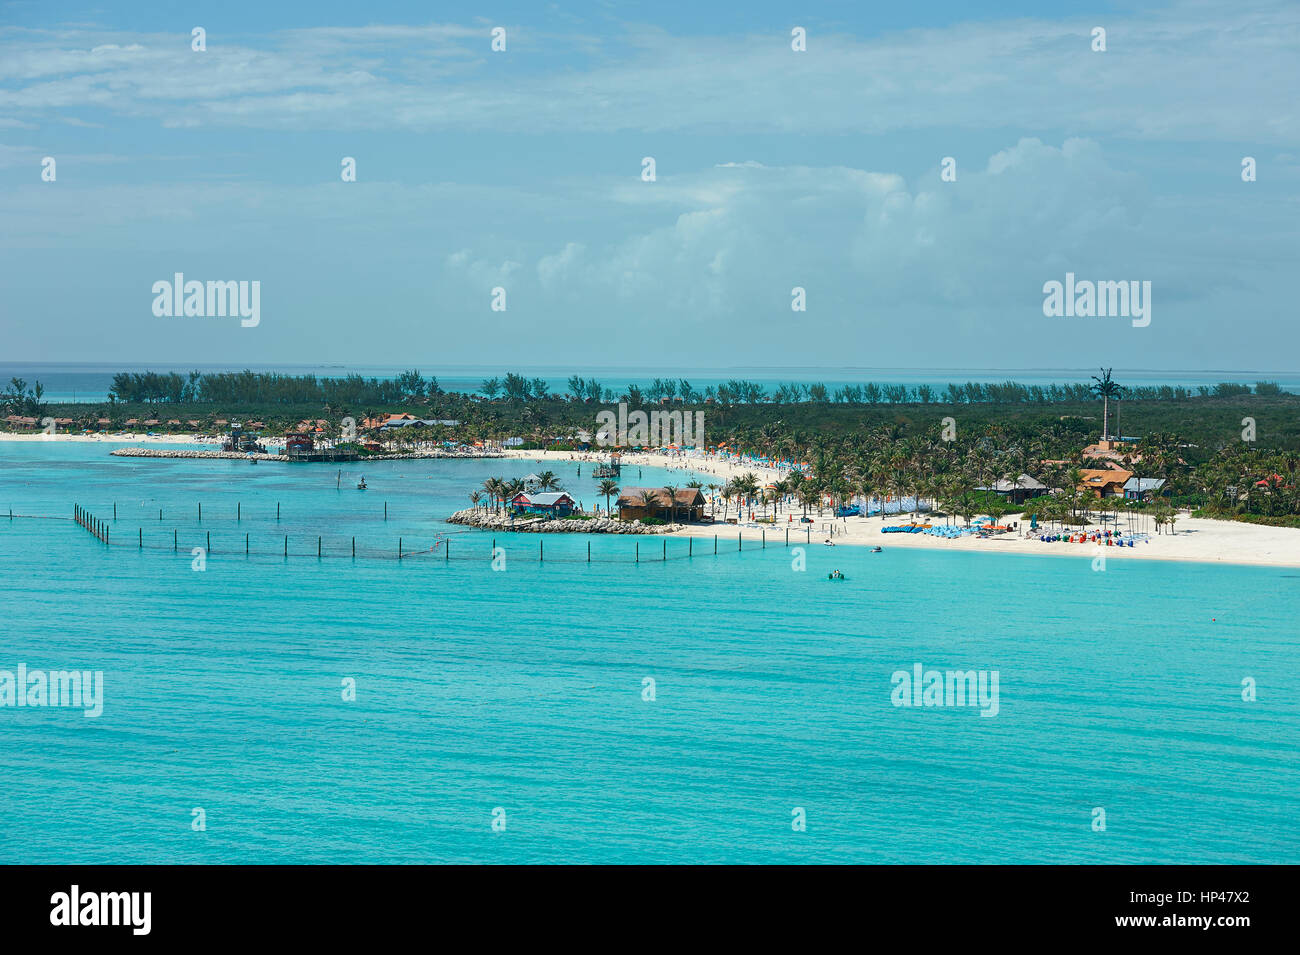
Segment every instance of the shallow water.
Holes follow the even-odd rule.
[[[0,707],[0,862],[1300,862],[1300,686],[1295,621],[1300,615],[1300,579],[1293,570],[1114,559],[1098,574],[1089,560],[892,549],[805,548],[806,572],[792,570],[795,549],[722,534],[716,558],[710,541],[662,540],[625,537],[547,536],[539,563],[537,535],[498,535],[506,570],[491,570],[492,535],[442,523],[488,475],[521,475],[539,467],[527,461],[392,462],[344,468],[317,465],[110,458],[107,445],[0,443],[0,668],[103,670],[106,702],[97,720],[73,709]],[[977,707],[894,707],[891,674],[914,666],[999,671],[999,713],[987,719]],[[70,520],[74,502],[107,520],[118,503],[108,548]],[[575,496],[595,504],[594,480],[554,467]],[[208,533],[213,544],[202,572],[190,568]],[[1257,681],[1258,700],[1241,700],[1245,677]],[[1092,831],[1094,806],[1106,809],[1106,831]],[[342,679],[356,679],[356,701],[342,700]],[[794,808],[805,810],[808,830],[792,831]],[[191,829],[194,808],[205,810],[206,832]],[[643,700],[643,679],[655,680],[655,700]],[[492,830],[495,808],[504,809],[505,831]]]

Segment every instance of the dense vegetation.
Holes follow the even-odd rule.
[[[802,489],[835,497],[884,492],[935,499],[955,513],[997,507],[976,489],[1026,472],[1055,488],[1073,488],[1077,468],[1101,466],[1079,453],[1103,431],[1142,437],[1128,448],[1130,469],[1144,477],[1165,478],[1166,503],[1203,509],[1204,513],[1280,523],[1293,523],[1300,514],[1296,469],[1300,454],[1300,399],[1265,381],[1251,387],[1233,382],[1193,390],[1177,387],[1123,388],[1105,372],[1092,382],[1029,387],[1015,382],[950,384],[944,389],[868,383],[832,389],[815,383],[782,385],[774,389],[740,379],[698,389],[683,379],[658,379],[648,387],[616,387],[574,375],[565,394],[553,394],[541,379],[511,373],[484,381],[478,394],[449,392],[413,370],[392,379],[326,378],[245,371],[240,373],[118,374],[108,403],[47,406],[40,386],[14,380],[0,399],[5,413],[37,418],[48,413],[67,420],[67,429],[117,430],[133,419],[155,429],[220,431],[222,419],[257,420],[268,433],[283,433],[304,420],[326,420],[326,438],[339,438],[345,416],[360,423],[389,411],[459,421],[459,426],[370,432],[392,447],[445,440],[492,441],[519,436],[527,447],[574,447],[580,431],[593,431],[597,412],[622,401],[633,409],[670,407],[703,411],[708,445],[724,443],[734,451],[810,463],[811,478]],[[1086,502],[1067,492],[1044,518],[1074,520]]]

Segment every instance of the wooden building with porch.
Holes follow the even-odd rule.
[[[705,497],[699,488],[686,487],[676,489],[675,500],[667,488],[649,488],[629,487],[622,490],[618,499],[619,519],[628,521],[649,517],[656,517],[671,522],[697,522],[702,519],[705,502]],[[647,503],[647,494],[651,503]]]

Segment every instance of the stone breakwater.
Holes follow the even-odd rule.
[[[243,452],[203,450],[189,450],[146,448],[124,448],[112,450],[111,454],[115,456],[157,458],[196,459],[246,459],[280,461],[289,461],[286,455],[260,453],[249,454]]]
[[[499,511],[486,511],[480,508],[471,508],[459,511],[447,518],[447,523],[460,524],[488,530],[542,533],[588,533],[652,535],[682,530],[684,524],[645,525],[637,522],[627,522],[609,518],[593,518],[586,520],[548,520],[544,518],[512,518]]]

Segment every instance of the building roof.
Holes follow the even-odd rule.
[[[642,506],[643,501],[642,493],[651,493],[658,506],[669,507],[670,501],[667,488],[629,487],[623,489],[618,499],[618,505]],[[698,488],[685,487],[676,489],[676,505],[690,507],[704,504],[704,496]]]
[[[419,419],[406,417],[390,419],[381,425],[381,429],[408,427],[427,427],[438,425],[453,427],[460,425],[458,420],[444,419]]]
[[[1014,492],[1016,490],[1047,490],[1047,486],[1026,473],[1022,473],[1019,477],[1018,482],[1003,478],[995,481],[992,490],[1002,493]],[[976,490],[988,490],[988,487],[981,487]]]
[[[1141,493],[1150,490],[1159,490],[1165,485],[1165,479],[1131,477],[1124,485],[1125,492],[1132,491]]]
[[[554,506],[561,503],[574,503],[572,497],[566,492],[543,492],[537,493],[521,492],[512,499],[512,503],[518,503],[536,506]]]
[[[1080,469],[1080,486],[1099,488],[1117,484],[1122,485],[1133,476],[1131,472],[1122,469],[1110,468],[1100,469]]]

